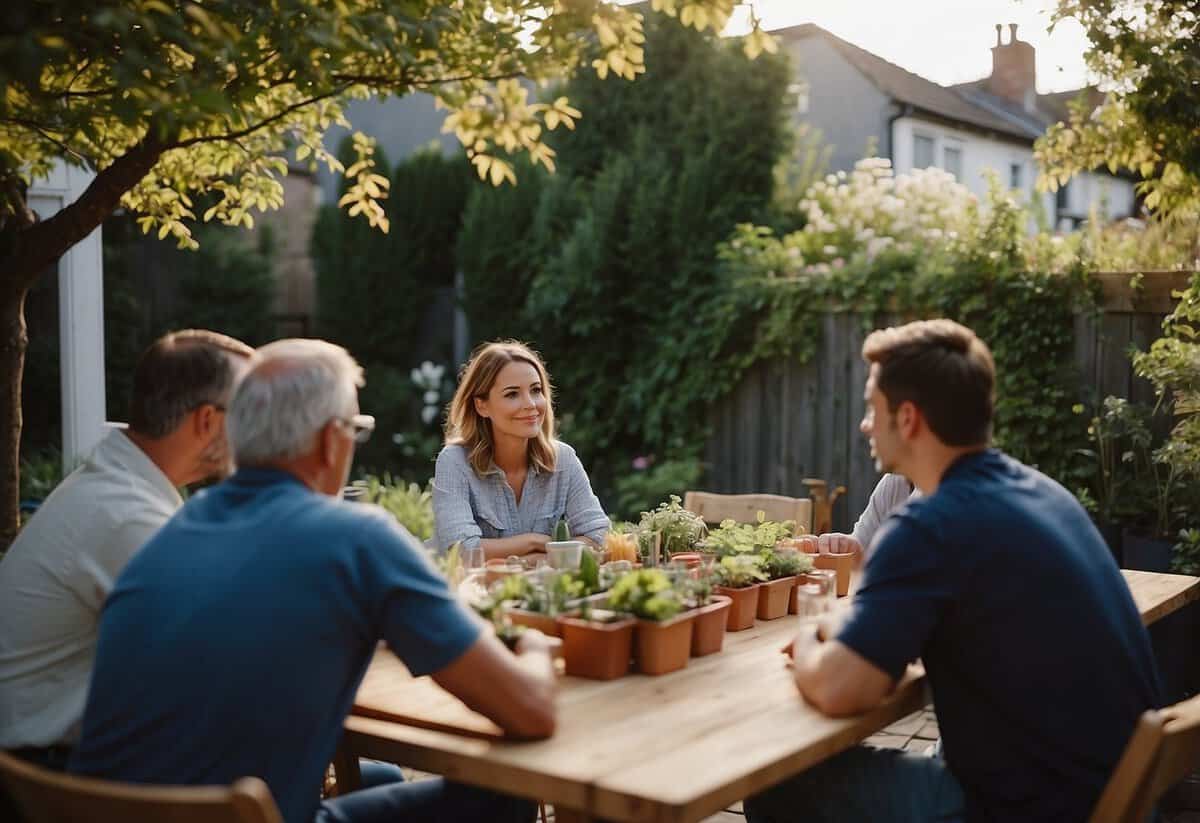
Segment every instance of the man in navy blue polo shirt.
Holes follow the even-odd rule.
[[[1159,704],[1159,687],[1148,639],[1129,591],[1100,535],[1073,496],[1054,480],[990,448],[995,368],[989,350],[970,330],[946,319],[877,331],[866,339],[862,353],[870,366],[863,424],[879,469],[908,476],[922,495],[909,501],[883,525],[846,620],[828,642],[803,632],[792,647],[795,679],[803,696],[821,711],[837,717],[872,709],[890,693],[910,662],[920,659],[928,672],[944,747],[944,759],[860,746],[746,801],[747,820],[998,821],[1073,821],[1087,819],[1143,711]]]
[[[341,736],[343,723],[378,641],[382,638],[416,676],[425,674],[516,737],[545,737],[554,731],[554,672],[544,639],[533,632],[515,657],[453,596],[420,545],[380,508],[340,501],[357,441],[366,438],[374,421],[358,412],[359,367],[345,350],[319,340],[287,340],[265,346],[231,401],[225,424],[239,470],[230,480],[194,496],[127,566],[105,606],[80,744],[68,766],[71,772],[124,781],[158,784],[227,784],[244,775],[265,779],[287,823],[428,820],[532,820],[534,804],[438,780],[380,785],[319,803],[321,781]]]

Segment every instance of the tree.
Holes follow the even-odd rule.
[[[20,383],[26,339],[22,310],[25,295],[38,277],[120,205],[137,214],[141,227],[195,248],[191,225],[198,220],[251,226],[254,212],[279,207],[288,153],[299,162],[322,163],[352,180],[340,203],[385,232],[389,224],[382,204],[389,181],[373,171],[371,141],[359,136],[356,162],[346,169],[321,146],[325,129],[343,121],[342,104],[349,98],[428,91],[448,110],[445,127],[458,136],[478,174],[496,184],[515,181],[511,158],[520,154],[551,170],[555,155],[541,137],[559,125],[572,129],[579,114],[564,96],[549,103],[533,103],[519,77],[539,82],[569,75],[586,60],[600,78],[611,72],[630,81],[644,71],[640,13],[607,0],[342,0],[19,0],[7,4],[0,25],[0,366],[8,382],[0,411],[0,546],[8,545],[17,528],[18,450],[20,427]],[[76,203],[41,221],[26,202],[26,188],[59,161],[85,166],[97,175]],[[723,28],[736,0],[653,0],[653,5],[696,29]],[[743,42],[748,54],[775,47],[752,16],[753,29]],[[197,216],[193,198],[207,192],[216,201]]]
[[[586,129],[556,133],[551,139],[560,159],[556,175],[539,174],[535,201],[520,187],[483,193],[470,199],[458,243],[470,327],[474,335],[517,335],[546,354],[564,436],[580,453],[604,500],[616,479],[628,475],[633,456],[655,455],[658,466],[696,456],[707,424],[703,409],[736,374],[718,347],[725,319],[708,315],[721,296],[739,287],[722,276],[715,248],[741,222],[766,220],[770,215],[776,165],[789,147],[787,88],[790,69],[783,57],[763,58],[753,64],[727,40],[681,28],[656,14],[646,19],[647,83],[611,84],[585,73],[569,83],[564,92],[593,118]]]
[[[1053,21],[1072,17],[1082,23],[1090,44],[1086,57],[1089,68],[1099,76],[1108,93],[1100,107],[1093,108],[1095,100],[1082,98],[1072,105],[1069,122],[1054,125],[1038,143],[1035,151],[1043,169],[1039,184],[1052,189],[1065,184],[1073,174],[1105,166],[1114,172],[1122,168],[1138,172],[1144,180],[1138,185],[1148,207],[1163,216],[1195,219],[1200,213],[1200,12],[1194,0],[1060,0]]]

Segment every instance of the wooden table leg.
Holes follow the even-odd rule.
[[[332,762],[336,783],[336,795],[342,795],[362,788],[362,776],[357,755],[348,747],[344,739],[339,745]]]

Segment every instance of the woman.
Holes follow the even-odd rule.
[[[441,550],[460,540],[466,549],[482,546],[486,559],[543,551],[557,520],[565,517],[573,536],[598,545],[610,523],[592,490],[585,470],[571,446],[556,440],[550,382],[542,361],[527,346],[514,341],[488,343],[478,348],[466,366],[451,405],[446,431],[446,445],[437,458],[433,492],[436,546]]]

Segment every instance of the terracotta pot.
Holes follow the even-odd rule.
[[[693,613],[687,612],[668,620],[660,621],[638,620],[634,637],[634,655],[639,671],[648,675],[661,675],[686,667],[690,656],[694,617]]]
[[[837,597],[845,596],[848,592],[852,572],[858,561],[859,552],[839,554],[821,553],[813,558],[815,568],[822,569],[834,569],[837,574]]]
[[[711,603],[694,610],[694,625],[691,646],[691,657],[699,657],[721,651],[728,619],[728,611],[732,602],[729,597],[722,595],[714,595]]]
[[[523,567],[509,567],[507,560],[494,558],[487,561],[485,565],[485,585],[489,587],[494,583],[506,577],[516,574],[520,574],[524,571]]]
[[[540,631],[548,636],[560,637],[560,629],[555,617],[522,609],[509,609],[507,613],[512,623],[526,626]]]
[[[557,621],[561,629],[566,673],[570,675],[600,680],[611,680],[622,676],[628,672],[632,653],[634,628],[637,622],[632,617],[606,623],[590,621],[572,617],[560,617]]]
[[[788,606],[788,613],[794,615],[799,615],[799,602],[798,587],[805,582],[805,575],[798,575],[789,593]]]
[[[756,616],[760,620],[771,620],[780,618],[787,614],[790,596],[796,584],[796,576],[791,576],[769,581],[760,585]]]
[[[683,552],[670,555],[670,560],[674,562],[684,562],[689,569],[697,568],[701,565],[702,559],[700,554],[696,552]]]
[[[749,629],[754,623],[759,596],[758,591],[761,584],[756,584],[740,588],[732,588],[721,586],[714,587],[714,592],[731,598],[731,604],[728,614],[727,631],[738,631]]]

